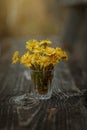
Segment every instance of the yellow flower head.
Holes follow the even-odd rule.
[[[26,48],[31,51],[33,52],[33,51],[39,47],[39,42],[36,40],[31,40],[27,42],[26,43]]]
[[[27,52],[21,57],[20,62],[20,63],[26,65],[24,66],[30,67],[31,65],[31,54],[30,56],[29,52]]]
[[[53,64],[54,65],[58,63],[59,61],[56,57],[55,55],[51,55],[49,58],[50,64]]]
[[[49,56],[53,55],[54,53],[55,55],[55,49],[50,47],[46,47],[46,49],[44,49],[44,54],[48,55]]]
[[[42,53],[43,49],[44,48],[37,46],[39,47],[37,47],[33,49],[33,53]]]
[[[16,51],[13,56],[12,59],[12,64],[14,64],[18,62],[19,60],[19,53],[20,52]]]
[[[56,58],[60,60],[62,57],[63,52],[61,48],[56,48],[55,50],[55,54]]]
[[[42,40],[41,42],[40,40],[40,45],[46,45],[44,44],[49,45],[47,44],[51,44],[53,43],[49,40]]]
[[[64,51],[62,55],[62,59],[66,60],[67,61],[68,61],[68,57],[66,52]]]
[[[65,51],[64,51],[60,48],[56,48],[56,51],[55,56],[56,56],[58,60],[62,60],[63,59],[67,61],[68,59],[68,57]]]
[[[40,58],[40,57],[39,53],[34,53],[36,54],[32,54],[31,59],[32,57],[32,64],[36,64],[34,63],[39,64]]]
[[[41,56],[40,59],[40,63],[39,63],[41,68],[44,67],[48,66],[50,64],[49,59],[49,58],[45,56]]]

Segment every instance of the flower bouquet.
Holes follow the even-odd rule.
[[[67,53],[60,48],[58,47],[54,48],[50,45],[53,43],[49,40],[43,40],[39,41],[35,40],[30,40],[26,42],[26,52],[21,56],[19,56],[19,52],[17,50],[14,54],[12,58],[12,63],[14,64],[18,62],[21,64],[22,64],[26,67],[30,69],[31,77],[31,78],[33,82],[33,90],[35,98],[44,99],[49,99],[51,97],[52,93],[52,86],[53,74],[55,65],[59,63],[62,59],[63,60],[67,61],[68,59]]]

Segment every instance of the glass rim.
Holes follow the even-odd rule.
[[[40,70],[29,69],[30,73],[31,71],[38,72],[43,72],[46,70]],[[51,70],[47,70],[45,71],[49,71],[47,72],[51,71],[49,72],[54,71],[54,69],[50,69]]]

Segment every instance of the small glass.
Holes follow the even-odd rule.
[[[50,99],[52,95],[53,81],[54,70],[39,70],[41,71],[37,70],[30,70],[31,79],[33,84],[33,94],[34,98],[39,99]]]
[[[10,98],[9,102],[12,104],[25,106],[36,105],[38,104],[39,100],[45,100],[50,99],[52,95],[53,85],[54,70],[44,70],[46,71],[42,70],[44,71],[31,70],[27,70],[27,74],[29,78],[28,79],[30,83],[30,80],[32,84],[32,88],[31,93],[26,93],[22,95],[16,96],[12,96],[14,97]]]

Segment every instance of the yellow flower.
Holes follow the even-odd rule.
[[[26,49],[28,49],[28,51],[21,56],[22,57],[19,57],[19,53],[17,50],[14,54],[12,59],[12,63],[14,63],[14,64],[18,62],[19,61],[22,65],[23,63],[25,67],[31,67],[29,68],[37,70],[41,69],[45,69],[46,67],[46,70],[50,68],[52,68],[58,63],[62,60],[66,60],[66,61],[68,60],[68,56],[67,53],[60,48],[56,47],[57,48],[50,47],[47,45],[52,43],[52,42],[48,40],[43,40],[38,42],[37,40],[28,40],[30,41],[26,42]]]
[[[49,60],[51,64],[56,65],[54,64],[58,63],[59,60],[57,59],[55,55],[53,55],[49,57]]]
[[[59,59],[63,58],[62,57],[63,52],[61,48],[56,48],[55,51],[55,56]]]
[[[21,57],[20,62],[20,63],[25,65],[27,67],[31,67],[31,54],[30,56],[29,52],[27,52]]]
[[[44,48],[37,46],[39,47],[34,48],[33,53],[42,53],[43,49]]]
[[[39,53],[35,53],[37,54],[32,54],[31,58],[32,56],[32,64],[36,64],[34,63],[39,64],[40,58],[40,57]]]
[[[44,67],[48,66],[50,64],[49,59],[49,58],[45,56],[41,56],[40,59],[40,63],[39,63],[41,68]]]
[[[62,55],[62,59],[66,60],[67,61],[68,61],[68,57],[66,52],[64,51]]]
[[[39,47],[39,42],[36,40],[31,40],[27,42],[26,43],[26,48],[31,51],[35,51],[33,50],[36,49]]]
[[[13,56],[12,59],[12,64],[14,64],[18,62],[19,60],[19,53],[20,52],[16,51]]]
[[[55,49],[50,47],[46,47],[46,49],[44,49],[44,54],[48,55],[49,56],[53,55],[54,53],[55,55]]]
[[[55,56],[56,56],[58,60],[62,60],[63,59],[67,61],[68,59],[67,53],[60,48],[56,48],[56,51]]]
[[[40,40],[40,45],[42,45],[46,44],[47,45],[53,43],[49,40],[42,40],[41,42]]]

